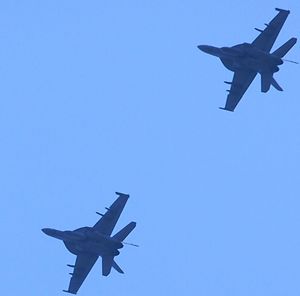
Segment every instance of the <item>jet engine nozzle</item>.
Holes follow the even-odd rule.
[[[123,243],[118,242],[117,247],[117,249],[120,249],[124,247]]]
[[[276,56],[276,55],[273,54],[271,55],[273,63],[276,65],[282,65],[283,63],[283,62],[282,58]]]

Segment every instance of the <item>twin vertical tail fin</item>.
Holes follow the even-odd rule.
[[[283,91],[283,90],[274,78],[273,76],[271,82],[272,86],[276,87],[274,88],[277,89],[279,91]]]
[[[124,272],[123,271],[115,261],[113,261],[112,267],[117,271],[122,274],[124,274]]]
[[[268,89],[269,91],[271,85],[276,89],[279,91],[283,91],[283,90],[274,78],[272,72],[262,72],[261,75],[261,91],[264,92],[268,92]]]
[[[102,275],[107,276],[110,274],[112,266],[118,272],[123,274],[124,272],[114,260],[114,256],[103,256],[102,259]],[[131,233],[136,226],[136,222],[131,222],[112,237],[115,240],[121,242]]]
[[[119,266],[114,260],[114,256],[103,256],[102,259],[102,275],[104,276],[108,276],[110,274],[112,266],[116,271],[123,274],[124,273],[122,269]]]
[[[262,72],[261,75],[261,90],[262,92],[266,92],[269,90],[271,85],[276,89],[280,91],[284,91],[283,90],[274,78],[272,72]],[[281,59],[289,52],[292,47],[296,44],[297,40],[296,38],[291,38],[271,54]]]

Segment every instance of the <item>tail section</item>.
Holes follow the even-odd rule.
[[[126,238],[133,230],[136,226],[136,222],[131,222],[112,237],[113,239],[121,242],[126,239]]]
[[[123,270],[121,269],[115,261],[113,261],[112,267],[117,271],[122,274],[124,274]]]
[[[104,276],[108,276],[110,274],[112,266],[113,266],[114,260],[114,256],[103,256],[102,259],[102,275]]]
[[[280,58],[283,58],[292,47],[296,44],[297,40],[297,38],[292,38],[289,40],[276,50],[272,53],[274,55]]]
[[[283,90],[274,78],[272,72],[262,72],[261,75],[261,90],[262,92],[266,92],[269,91],[271,85],[276,89],[279,91],[283,91]]]
[[[262,72],[261,75],[261,90],[262,92],[266,92],[269,90],[271,85],[276,89],[280,91],[284,91],[283,90],[274,78],[273,75],[275,73],[269,72]],[[292,47],[296,44],[297,40],[296,38],[291,38],[285,43],[272,53],[272,55],[277,57],[281,59],[284,61],[283,57],[289,52]]]
[[[273,86],[279,91],[283,91],[283,90],[274,78],[275,77],[272,77],[272,81],[271,82],[272,86]]]
[[[120,268],[118,264],[114,261],[114,257],[112,256],[103,256],[102,259],[102,275],[104,276],[108,276],[110,274],[112,266],[116,271],[117,271],[122,274],[124,274],[123,270]]]
[[[272,81],[273,77],[273,73],[269,72],[262,72],[261,75],[261,92],[267,92],[270,88]]]
[[[107,276],[110,274],[112,267],[117,271],[122,274],[124,273],[123,271],[114,260],[114,256],[103,256],[102,259],[102,274],[103,276]],[[136,222],[131,222],[112,237],[113,240],[121,242],[131,233],[136,226]]]

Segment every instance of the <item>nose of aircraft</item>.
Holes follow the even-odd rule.
[[[210,53],[211,51],[211,49],[212,47],[208,45],[200,45],[196,47],[199,47],[197,48],[206,53]]]
[[[48,228],[42,228],[44,229],[40,229],[47,235],[48,235],[52,236],[54,233],[55,232],[54,229]]]
[[[64,231],[62,231],[50,228],[43,228],[42,231],[47,235],[53,237],[57,239],[64,240],[66,238],[68,238],[68,236],[66,236]]]

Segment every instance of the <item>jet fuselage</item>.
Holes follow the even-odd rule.
[[[76,255],[83,253],[88,253],[93,254],[99,256],[109,255],[116,256],[120,253],[118,249],[122,249],[123,245],[122,243],[100,233],[91,227],[83,227],[72,231],[62,231],[54,229],[48,228],[44,228],[43,232],[48,235],[58,239],[63,240],[66,247],[70,252]]]
[[[279,69],[278,65],[284,64],[283,63],[282,59],[267,52],[265,52],[248,43],[244,43],[229,47],[217,47],[206,45],[201,45],[197,47],[205,53],[219,57],[226,68],[232,71],[245,70],[249,70],[261,73],[266,71],[277,72]]]

